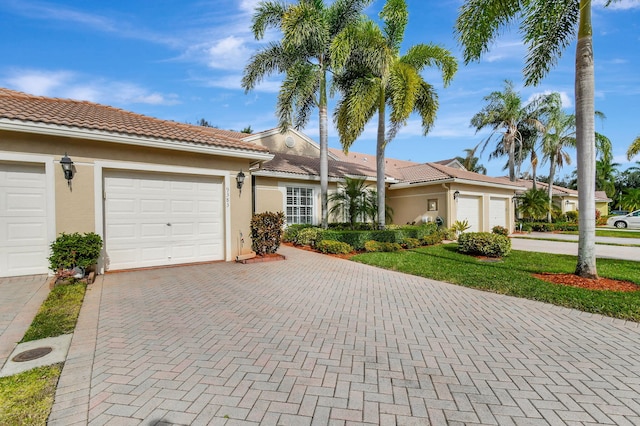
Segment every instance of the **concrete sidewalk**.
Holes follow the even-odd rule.
[[[578,251],[578,235],[545,233],[541,232],[533,232],[529,234],[515,234],[511,235],[513,249],[518,250],[560,254],[577,255]],[[596,244],[596,258],[605,258],[627,260],[640,262],[640,247],[629,247],[613,245],[600,244]],[[601,237],[596,237],[597,242],[620,244],[640,244],[640,239]]]
[[[459,287],[283,246],[286,261],[243,265],[224,263],[103,275],[89,288],[59,385],[50,419],[50,425],[90,424],[265,425],[463,425],[507,425],[640,424],[640,329],[634,324],[550,305]]]

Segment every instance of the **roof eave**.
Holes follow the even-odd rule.
[[[267,152],[256,151],[248,149],[228,148],[194,142],[192,143],[170,139],[163,139],[131,135],[103,131],[83,128],[41,123],[29,122],[0,118],[0,130],[39,134],[116,143],[139,146],[206,154],[265,161],[273,159],[274,155]]]
[[[316,181],[320,182],[320,177],[317,175],[300,174],[296,173],[275,171],[267,170],[260,170],[251,173],[255,176],[269,177],[278,178],[282,178],[296,180]],[[340,182],[343,178],[329,176],[328,180],[331,182]]]

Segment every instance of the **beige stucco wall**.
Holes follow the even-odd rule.
[[[56,234],[76,232],[97,232],[103,234],[103,230],[96,229],[95,197],[101,194],[94,194],[94,172],[96,162],[118,162],[118,168],[127,169],[142,164],[156,167],[171,166],[180,167],[187,171],[193,169],[219,170],[223,176],[230,175],[228,192],[229,196],[230,210],[229,218],[224,219],[230,221],[230,253],[225,253],[226,259],[231,259],[241,252],[240,234],[244,237],[244,252],[250,251],[251,189],[251,180],[248,172],[251,160],[136,146],[130,145],[51,136],[0,131],[0,159],[3,152],[9,154],[16,153],[37,155],[41,157],[51,157],[54,161]],[[67,185],[59,160],[66,152],[73,161],[76,169],[71,190]],[[247,176],[242,192],[237,189],[235,176],[242,169]]]
[[[609,203],[607,202],[600,202],[596,201],[596,210],[598,210],[600,212],[601,216],[605,216],[609,215]]]
[[[506,219],[510,232],[513,232],[514,220],[514,207],[511,200],[514,195],[514,190],[452,182],[451,183],[426,185],[417,185],[406,188],[387,190],[387,202],[394,210],[393,224],[420,223],[434,220],[439,215],[444,221],[444,225],[449,227],[457,220],[457,205],[453,198],[453,193],[458,190],[461,195],[468,195],[481,197],[480,226],[480,231],[490,232],[489,204],[492,197],[507,199],[507,215]],[[429,200],[437,200],[437,210],[433,211],[428,210]]]
[[[296,132],[289,131],[285,133],[275,132],[262,136],[258,139],[251,141],[252,142],[265,147],[271,152],[279,152],[288,154],[319,157],[319,146],[310,142]],[[294,143],[292,147],[287,146],[285,142],[287,137],[293,138]]]
[[[312,188],[314,197],[314,224],[321,224],[321,201],[320,184],[319,180],[278,178],[263,176],[256,176],[255,195],[256,200],[255,209],[256,213],[260,213],[268,211],[281,211],[286,213],[286,190],[287,186]],[[337,182],[329,182],[328,187],[328,193],[331,194],[337,190]]]

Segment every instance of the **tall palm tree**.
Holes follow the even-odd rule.
[[[321,205],[322,226],[326,229],[328,222],[327,198],[328,184],[328,133],[327,96],[328,74],[331,70],[332,64],[329,48],[335,37],[342,31],[357,20],[365,6],[372,0],[337,0],[328,5],[322,0],[300,0],[296,3],[288,4],[276,0],[260,2],[253,16],[252,30],[257,41],[262,39],[268,27],[282,30],[282,40],[270,43],[253,55],[244,71],[242,86],[247,91],[251,90],[267,76],[273,74],[283,73],[284,77],[278,97],[277,110],[280,128],[284,132],[292,126],[297,129],[302,128],[307,124],[312,110],[317,106],[319,115]]]
[[[404,0],[388,0],[379,15],[385,25],[383,30],[369,19],[362,19],[358,25],[346,31],[334,41],[334,58],[339,74],[335,79],[336,86],[342,93],[342,98],[337,105],[334,118],[345,152],[362,133],[366,124],[377,112],[378,122],[376,153],[378,208],[378,228],[385,228],[385,147],[393,139],[412,113],[416,112],[421,116],[424,135],[429,131],[434,121],[438,105],[438,99],[434,88],[422,78],[421,73],[425,67],[436,66],[441,70],[444,86],[448,85],[457,70],[457,62],[451,53],[442,47],[430,44],[419,44],[411,47],[404,55],[400,55],[400,48],[408,20],[407,6]],[[389,129],[386,131],[387,107],[389,108]]]
[[[522,194],[518,199],[518,209],[520,213],[524,218],[528,218],[532,220],[542,219],[548,210],[548,205],[549,201],[547,195],[543,189],[529,189]]]
[[[594,105],[595,81],[591,16],[592,0],[556,0],[534,1],[506,0],[465,0],[456,22],[457,38],[462,45],[465,64],[479,59],[499,34],[500,29],[507,27],[514,22],[520,22],[520,30],[528,50],[524,72],[527,86],[538,84],[556,62],[564,50],[577,35],[575,71],[576,137],[577,145],[579,200],[579,244],[576,274],[583,277],[597,278],[595,250],[595,170]],[[607,5],[617,0],[607,0]]]
[[[480,158],[474,155],[479,147],[477,144],[474,148],[468,148],[463,151],[467,154],[463,157],[459,156],[455,157],[465,168],[466,170],[486,175],[487,171],[486,167],[481,164],[479,164]]]
[[[608,197],[614,197],[615,191],[615,183],[618,173],[617,169],[620,165],[619,163],[615,163],[611,161],[607,161],[607,158],[603,158],[596,161],[596,190],[601,190],[606,192]]]
[[[576,143],[575,138],[575,115],[565,113],[562,109],[561,99],[559,92],[548,95],[545,103],[547,107],[544,116],[545,128],[545,132],[542,138],[542,150],[545,159],[549,161],[550,168],[549,175],[548,197],[549,201],[547,218],[550,223],[552,219],[552,210],[553,182],[555,178],[555,173],[556,167],[562,168],[565,164],[571,164],[571,158],[568,152],[564,151],[566,147],[575,147]]]
[[[488,103],[480,111],[472,117],[471,124],[478,131],[489,127],[492,131],[484,143],[484,148],[496,136],[498,136],[498,147],[491,156],[506,154],[508,158],[509,177],[511,181],[516,181],[516,148],[519,152],[518,156],[522,157],[522,152],[525,141],[525,134],[522,129],[528,126],[542,131],[541,125],[537,117],[538,112],[535,103],[524,105],[519,93],[514,90],[514,84],[506,79],[504,91],[494,91],[483,99]]]
[[[640,136],[639,136],[635,138],[635,139],[629,147],[627,153],[627,158],[630,162],[633,157],[639,153],[640,153]]]

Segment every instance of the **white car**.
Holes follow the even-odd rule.
[[[616,227],[617,228],[640,228],[640,210],[636,210],[626,215],[620,216],[614,216],[610,217],[607,221],[607,225]]]

